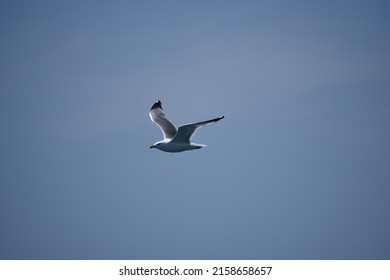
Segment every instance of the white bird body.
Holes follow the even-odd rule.
[[[188,143],[174,143],[168,140],[169,141],[163,140],[156,142],[155,144],[150,147],[153,148],[157,148],[163,151],[168,152],[180,152],[189,150],[198,149],[204,147],[206,147],[207,146],[202,144]]]
[[[161,101],[159,99],[151,108],[149,114],[152,121],[157,124],[162,131],[164,136],[164,139],[150,146],[150,148],[156,148],[163,151],[168,152],[179,152],[196,149],[199,149],[207,145],[192,143],[191,140],[192,137],[196,131],[200,127],[211,123],[216,122],[224,118],[224,116],[205,121],[183,125],[176,129],[172,122],[167,119],[161,105]]]

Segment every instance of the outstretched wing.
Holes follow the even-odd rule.
[[[224,118],[224,116],[220,117],[209,120],[196,123],[187,124],[179,127],[176,136],[173,138],[171,142],[182,143],[190,143],[192,137],[198,128],[203,127],[201,126],[207,125],[211,123],[216,122]]]
[[[164,136],[164,139],[172,139],[176,135],[177,131],[176,127],[174,126],[172,122],[167,119],[165,114],[163,111],[160,100],[156,101],[150,110],[149,115],[152,121],[157,124],[162,131]]]

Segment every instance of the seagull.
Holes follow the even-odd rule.
[[[216,122],[224,118],[223,116],[205,121],[183,125],[177,129],[173,123],[167,118],[162,108],[161,100],[157,100],[151,108],[149,114],[151,119],[162,131],[164,139],[150,146],[150,148],[156,148],[163,151],[168,152],[181,152],[195,149],[199,149],[207,145],[192,143],[191,140],[192,137],[198,128],[211,123]]]

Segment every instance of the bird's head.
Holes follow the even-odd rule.
[[[149,146],[150,149],[155,148],[159,148],[162,143],[160,140],[159,142],[157,142],[154,144]]]

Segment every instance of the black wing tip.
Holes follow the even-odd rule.
[[[159,108],[163,109],[162,108],[161,101],[159,100],[157,100],[153,105],[151,108],[151,110]]]
[[[224,118],[226,116],[223,116],[213,119],[214,122],[216,122]]]

